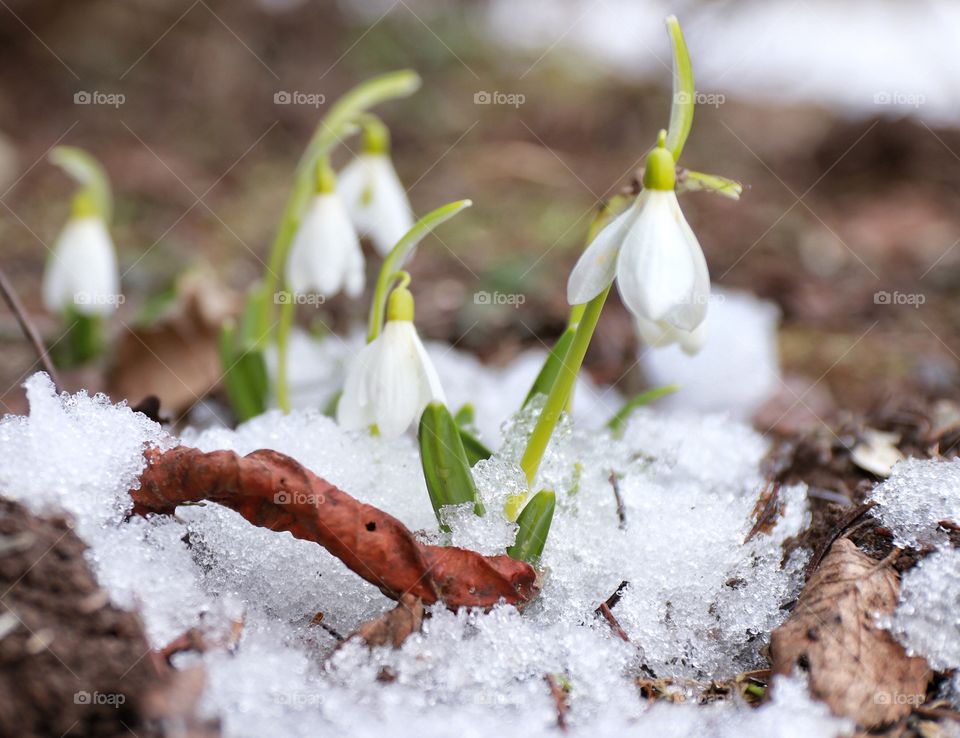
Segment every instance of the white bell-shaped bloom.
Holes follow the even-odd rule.
[[[380,335],[362,349],[350,365],[342,395],[337,408],[338,423],[344,428],[352,430],[375,426],[381,435],[389,438],[401,435],[413,423],[417,422],[427,404],[433,401],[447,402],[436,371],[424,348],[413,323],[413,302],[409,292],[402,285],[391,294],[387,321]]]
[[[103,219],[99,215],[72,216],[58,237],[46,266],[42,286],[44,304],[51,312],[60,312],[72,308],[83,315],[106,315],[115,310],[121,300],[119,290],[119,276],[114,245]]]
[[[362,152],[343,169],[338,178],[338,190],[343,198],[353,223],[362,236],[368,236],[379,253],[386,256],[414,224],[412,209],[405,191],[388,154],[384,153]]]
[[[710,295],[709,273],[701,247],[681,212],[675,192],[671,189],[644,189],[631,207],[603,228],[583,254],[571,274],[568,284],[568,301],[572,304],[586,303],[599,294],[615,277],[622,300],[636,318],[645,341],[656,337],[657,345],[679,341],[687,350],[695,351],[704,335],[693,337],[694,333],[705,319]]]
[[[644,343],[653,348],[658,348],[677,343],[686,354],[691,355],[697,354],[705,344],[707,334],[705,321],[692,331],[685,331],[663,321],[655,323],[635,316],[635,323],[637,331]]]
[[[315,292],[330,298],[342,290],[351,297],[359,296],[363,290],[365,278],[364,259],[357,235],[339,195],[335,192],[322,192],[315,195],[306,212],[293,241],[286,265],[285,274],[287,286],[295,293]]]

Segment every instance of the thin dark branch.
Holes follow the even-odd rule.
[[[0,268],[0,292],[11,311],[15,316],[25,336],[32,345],[40,363],[48,374],[58,390],[61,386],[57,373],[53,365],[48,352],[44,346],[39,334],[18,297],[4,271]]]
[[[805,579],[809,579],[819,566],[824,556],[836,540],[876,505],[876,501],[871,501],[861,505],[846,513],[837,523],[830,533],[814,553],[805,571]]]
[[[606,606],[611,609],[618,604],[624,592],[629,585],[629,581],[623,579],[616,589],[605,601]],[[601,606],[598,606],[594,612],[597,615],[602,615]]]
[[[626,529],[626,521],[625,506],[619,488],[619,480],[615,471],[611,471],[609,477],[609,481],[612,487],[616,502],[616,509],[619,521],[619,529],[623,530]]]
[[[547,683],[556,706],[557,718],[557,726],[563,732],[567,731],[566,715],[569,707],[566,690],[560,684],[556,677],[552,674],[547,673],[543,676]]]
[[[630,639],[612,612],[609,606],[604,601],[598,609],[600,613],[608,623],[615,634],[624,641],[629,643]]]

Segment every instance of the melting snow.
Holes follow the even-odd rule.
[[[343,432],[319,411],[270,412],[233,430],[215,428],[171,438],[157,425],[100,397],[55,395],[48,377],[39,373],[26,382],[32,414],[0,421],[0,490],[35,510],[62,509],[73,515],[95,572],[118,605],[142,610],[150,642],[159,647],[192,625],[219,632],[242,613],[246,622],[236,651],[179,656],[179,663],[203,659],[209,672],[202,709],[222,719],[227,736],[304,735],[337,731],[354,736],[394,734],[484,736],[494,734],[556,735],[556,712],[543,676],[558,674],[571,684],[569,720],[572,734],[834,736],[850,727],[810,701],[802,684],[779,681],[773,702],[757,710],[735,702],[707,707],[645,704],[633,680],[652,671],[659,677],[713,679],[761,666],[766,634],[786,617],[782,605],[797,595],[806,554],[795,554],[781,568],[782,542],[808,523],[802,486],[783,489],[784,514],[772,531],[743,544],[764,481],[758,469],[767,444],[752,430],[725,417],[637,411],[620,440],[594,428],[564,423],[548,451],[539,480],[557,491],[558,509],[542,563],[546,573],[542,595],[522,615],[506,605],[487,613],[432,608],[432,619],[398,651],[350,643],[331,654],[334,638],[309,621],[322,610],[325,624],[344,634],[393,604],[317,545],[251,526],[235,513],[215,505],[181,507],[174,518],[123,521],[130,505],[126,492],[141,472],[143,448],[180,442],[206,449],[233,449],[242,454],[264,446],[284,452],[364,501],[380,506],[432,540],[444,541],[428,501],[413,438],[390,440]],[[451,509],[449,540],[491,551],[510,543],[516,533],[501,511],[506,494],[524,484],[517,465],[523,438],[539,412],[536,404],[505,425],[502,450],[475,471],[488,514],[482,522]],[[614,612],[633,642],[621,642],[592,611],[623,582],[630,582]],[[610,477],[617,475],[626,523],[621,527]],[[497,407],[477,404],[478,420],[497,414]]]

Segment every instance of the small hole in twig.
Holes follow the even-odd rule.
[[[371,521],[366,524],[366,530],[372,532],[376,530],[376,526],[375,522]]]

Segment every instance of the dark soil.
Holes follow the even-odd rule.
[[[155,664],[138,615],[112,607],[106,592],[98,587],[84,557],[86,547],[63,517],[35,517],[19,504],[0,497],[0,600],[5,620],[10,613],[14,625],[0,637],[0,735],[26,738],[56,736],[159,736],[164,734],[144,718],[151,695],[166,687],[169,681]]]

